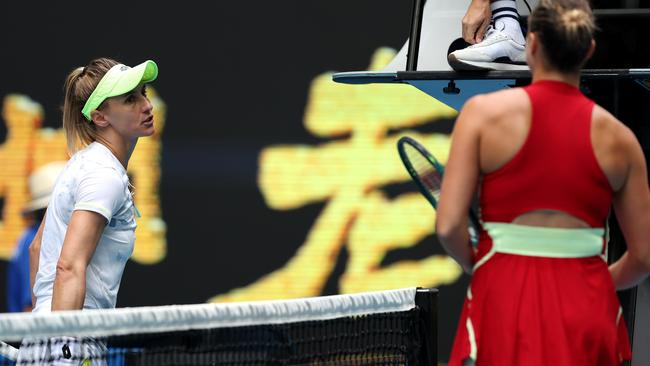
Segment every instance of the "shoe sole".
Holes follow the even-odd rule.
[[[451,53],[448,57],[448,63],[454,70],[459,71],[528,71],[529,69],[528,65],[523,64],[516,64],[497,62],[486,62],[474,61],[460,60]]]

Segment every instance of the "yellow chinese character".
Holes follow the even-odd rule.
[[[348,260],[339,284],[342,293],[410,286],[433,286],[455,282],[461,274],[461,270],[448,256],[434,255],[420,260],[404,261],[382,267],[382,261],[390,250],[413,246],[434,232],[435,212],[417,192],[407,193],[389,200],[381,190],[386,185],[405,182],[409,180],[396,151],[396,142],[401,134],[390,132],[398,129],[420,140],[442,161],[446,161],[450,138],[443,134],[419,134],[405,129],[434,122],[439,118],[455,116],[455,111],[406,85],[343,85],[332,82],[330,72],[317,77],[312,84],[305,114],[305,127],[316,136],[337,139],[316,146],[294,145],[274,146],[264,149],[260,155],[258,183],[268,206],[277,210],[291,210],[311,203],[327,201],[324,209],[311,228],[304,243],[284,267],[263,277],[253,284],[213,297],[210,301],[244,301],[273,298],[288,298],[320,295],[324,285],[331,273],[342,248],[347,244]],[[394,51],[380,48],[373,57],[370,69],[379,69],[393,58]],[[280,243],[283,238],[272,238]]]

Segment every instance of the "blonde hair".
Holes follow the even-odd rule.
[[[546,60],[551,67],[563,72],[578,72],[586,62],[593,39],[594,33],[597,29],[591,9],[587,0],[541,0],[538,6],[529,17],[529,31],[537,34],[545,52]]]
[[[63,107],[63,125],[66,137],[69,155],[71,155],[94,141],[101,141],[102,139],[98,132],[97,127],[92,121],[88,121],[81,113],[84,105],[101,79],[113,66],[118,64],[117,61],[107,58],[98,58],[90,62],[87,66],[74,69],[68,76],[64,85],[65,97]]]

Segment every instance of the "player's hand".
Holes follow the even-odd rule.
[[[465,15],[462,20],[462,35],[464,40],[469,43],[472,44],[478,43],[482,41],[489,25],[490,25],[492,13],[491,12],[489,0],[472,0]]]

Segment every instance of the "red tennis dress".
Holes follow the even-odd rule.
[[[477,366],[575,366],[620,365],[621,361],[631,359],[630,343],[613,282],[606,263],[601,255],[563,258],[503,253],[493,251],[493,239],[487,231],[482,230],[475,259],[476,266],[462,311],[449,363],[450,366],[464,365],[466,360],[473,360]],[[521,214],[542,209],[563,211],[581,219],[594,228],[604,228],[611,204],[613,192],[604,173],[597,162],[591,143],[590,129],[594,103],[572,85],[554,81],[540,81],[524,88],[532,103],[532,120],[527,140],[514,158],[498,170],[483,177],[481,189],[481,217],[483,222],[510,223]],[[596,251],[600,250],[600,237],[596,235]]]

